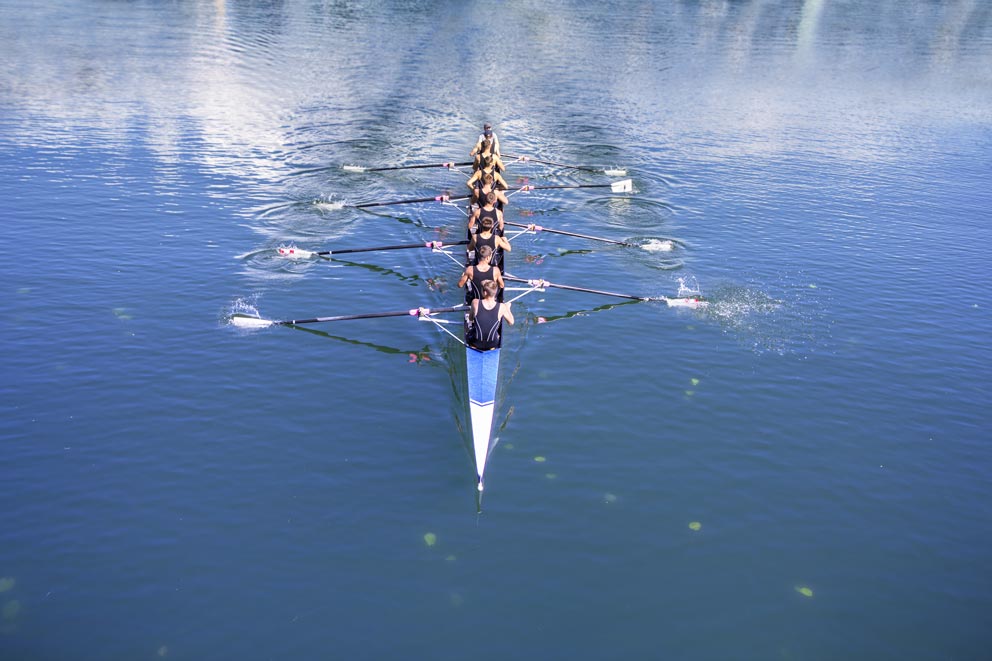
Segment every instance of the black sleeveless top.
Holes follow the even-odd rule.
[[[467,281],[466,302],[468,303],[477,298],[481,299],[483,294],[482,285],[484,281],[493,279],[493,268],[492,266],[486,271],[482,273],[476,264],[473,268],[472,277]]]
[[[496,245],[496,241],[497,237],[494,230],[488,239],[483,238],[481,232],[477,232],[475,236],[475,258],[472,265],[477,265],[480,259],[479,248],[483,245],[489,245],[493,251],[493,257],[490,263],[495,266],[499,266],[502,261],[502,250],[497,250]]]
[[[499,348],[501,343],[501,321],[499,317],[500,305],[497,303],[492,310],[487,310],[480,299],[475,317],[475,339],[472,344],[476,349],[487,350]]]

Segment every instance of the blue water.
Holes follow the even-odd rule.
[[[0,443],[0,659],[394,658],[983,659],[992,648],[990,347],[992,270],[992,7],[981,1],[477,3],[36,3],[0,1],[0,245]],[[653,252],[544,233],[516,238],[509,262],[515,275],[638,295],[674,296],[682,283],[698,288],[711,305],[695,311],[553,289],[523,297],[505,342],[497,430],[478,515],[460,345],[428,323],[399,318],[246,331],[227,322],[239,310],[281,319],[451,305],[459,268],[425,249],[292,262],[274,254],[283,245],[322,250],[461,238],[462,210],[434,203],[358,210],[349,205],[465,192],[463,173],[438,169],[359,174],[342,169],[464,160],[483,122],[493,122],[505,152],[569,164],[627,168],[636,193],[568,189],[514,194],[507,220],[640,243],[676,240],[673,252]],[[588,185],[618,179],[565,168],[507,162],[511,185]]]

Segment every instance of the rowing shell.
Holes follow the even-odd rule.
[[[470,341],[471,322],[467,312],[465,329],[466,365],[466,376],[468,385],[469,405],[475,461],[477,472],[477,488],[480,493],[484,488],[484,473],[491,446],[496,394],[498,383],[500,348],[481,351],[472,347]],[[466,263],[472,263],[474,251],[466,251]],[[468,282],[465,287],[472,288],[472,283]]]
[[[498,375],[500,349],[481,351],[466,345],[467,377],[471,423],[478,484],[478,490],[482,492],[484,472],[490,449]]]

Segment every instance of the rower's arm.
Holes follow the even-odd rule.
[[[496,240],[497,246],[502,248],[505,252],[509,252],[512,250],[510,242],[503,237],[497,235]]]
[[[470,271],[472,270],[472,266],[468,266],[463,273],[458,283],[457,287],[459,288],[464,287],[467,282],[471,276]]]
[[[508,322],[510,325],[514,325],[514,317],[511,308],[511,303],[507,302],[508,303],[501,303],[501,316],[503,320]]]
[[[501,290],[505,288],[505,283],[503,279],[501,271],[498,267],[494,266],[492,267],[493,279]]]
[[[468,180],[466,185],[471,189],[474,188],[474,184],[480,179],[481,170],[476,170]]]

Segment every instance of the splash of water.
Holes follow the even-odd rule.
[[[810,307],[801,300],[788,301],[776,298],[757,288],[745,286],[730,286],[718,290],[708,297],[709,305],[702,311],[706,318],[717,323],[728,333],[733,335],[757,353],[773,352],[782,355],[804,351],[817,342],[812,329],[815,320],[809,311]]]

